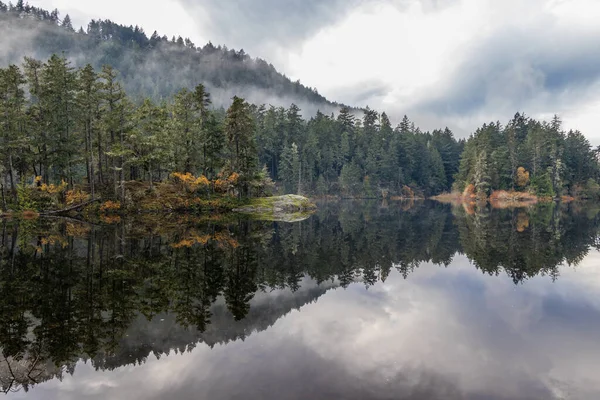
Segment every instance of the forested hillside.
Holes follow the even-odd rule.
[[[504,127],[498,122],[484,125],[466,140],[457,140],[448,128],[423,132],[405,116],[395,128],[385,112],[341,106],[334,112],[325,112],[332,105],[315,91],[291,82],[264,61],[251,59],[245,54],[208,45],[197,49],[189,40],[164,38],[155,34],[148,38],[139,28],[125,27],[106,21],[91,21],[86,32],[75,32],[67,15],[61,21],[57,11],[49,12],[18,2],[14,7],[0,3],[2,61],[19,60],[0,69],[0,167],[3,209],[25,209],[35,203],[26,193],[33,186],[67,203],[67,189],[73,199],[102,197],[125,201],[127,181],[143,181],[152,189],[155,183],[169,181],[185,186],[187,192],[207,196],[219,193],[242,197],[263,195],[271,191],[317,195],[337,195],[357,197],[424,196],[467,189],[474,197],[487,198],[494,190],[513,190],[549,197],[564,195],[595,198],[600,194],[597,152],[579,131],[564,132],[558,117],[546,123],[518,114]],[[257,88],[283,99],[298,99],[283,106],[254,103]],[[61,50],[68,50],[42,61],[37,56]],[[302,102],[322,111],[301,109]],[[33,55],[21,60],[23,52]]]
[[[117,72],[125,90],[135,101],[147,97],[159,102],[170,97],[181,88],[191,89],[202,82],[211,92],[216,107],[227,106],[234,95],[243,97],[252,102],[287,106],[293,102],[314,114],[318,108],[324,111],[337,109],[337,105],[328,101],[315,90],[292,81],[264,60],[250,57],[242,50],[238,51],[209,43],[200,47],[188,39],[160,36],[158,32],[148,35],[139,27],[120,25],[108,20],[93,20],[83,29],[75,29],[68,15],[62,17],[57,9],[51,12],[31,6],[20,0],[14,5],[8,5],[0,1],[0,67],[5,67],[10,63],[20,64],[25,56],[46,59],[53,54],[63,54],[76,66],[84,66],[89,63],[98,70],[104,65],[111,65]]]

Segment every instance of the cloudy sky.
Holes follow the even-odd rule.
[[[600,131],[596,128],[600,107],[600,23],[600,1],[594,0],[219,0],[103,0],[29,0],[32,4],[46,8],[56,8],[71,15],[76,25],[86,25],[90,18],[108,18],[123,24],[139,24],[149,34],[156,30],[163,34],[188,36],[198,45],[211,41],[267,59],[281,71],[308,86],[314,87],[331,100],[383,110],[396,117],[406,114],[426,129],[447,125],[460,132],[469,132],[483,122],[494,120],[506,121],[518,110],[534,117],[549,118],[556,112],[564,119],[566,128],[580,128],[596,145],[600,143]]]

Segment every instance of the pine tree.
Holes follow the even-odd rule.
[[[102,184],[112,181],[115,197],[118,193],[119,178],[117,178],[118,172],[123,170],[123,156],[118,154],[121,141],[124,142],[124,122],[122,118],[124,111],[124,106],[125,94],[120,83],[117,80],[117,72],[110,66],[103,66],[102,70],[99,76],[101,80],[100,92],[102,121],[101,119],[101,128],[97,132],[97,147],[99,168],[99,182]],[[112,180],[108,177],[112,175]]]
[[[473,177],[473,184],[478,198],[486,198],[488,194],[490,187],[490,178],[488,168],[487,152],[484,150],[477,155],[476,161],[474,166]]]
[[[301,172],[300,169],[300,157],[297,145],[293,142],[291,145],[286,147],[281,155],[279,170],[281,179],[285,186],[286,192],[293,192],[298,193],[300,189],[299,177]]]
[[[73,166],[80,139],[74,132],[75,117],[74,119],[76,84],[76,77],[74,69],[66,58],[53,55],[43,66],[41,70],[41,88],[40,101],[45,113],[44,124],[47,129],[48,138],[51,150],[48,155],[49,161],[48,167],[52,167],[56,172],[58,180],[66,180],[72,188],[74,181]]]
[[[172,107],[172,117],[171,122],[174,147],[174,162],[176,170],[196,174],[201,167],[197,164],[200,163],[202,142],[201,133],[201,121],[194,111],[195,107],[195,103],[194,94],[186,89],[183,89],[175,95],[174,103]]]
[[[29,146],[26,133],[25,94],[24,90],[25,78],[19,68],[15,65],[11,65],[5,69],[0,69],[0,138],[3,169],[8,172],[10,179],[10,186],[15,202],[17,199],[17,184],[18,176],[14,165],[18,163],[24,166],[30,161],[26,157],[25,151]],[[24,173],[24,167],[21,172]]]
[[[98,128],[99,123],[100,91],[100,85],[98,81],[98,76],[91,65],[87,64],[83,69],[79,71],[78,82],[78,92],[76,97],[76,101],[79,112],[78,115],[78,121],[80,129],[84,132],[85,140],[85,154],[87,178],[90,188],[92,199],[94,199],[96,191],[95,188],[96,184],[95,171],[94,152],[93,143],[94,133]]]
[[[134,121],[134,126],[129,138],[129,145],[131,149],[131,156],[129,162],[136,169],[141,168],[144,172],[145,177],[148,181],[152,189],[155,177],[155,171],[163,167],[167,167],[168,160],[172,158],[171,151],[170,139],[166,133],[165,125],[167,115],[166,110],[162,109],[154,104],[147,98],[133,115]]]
[[[255,128],[248,104],[241,98],[234,96],[232,104],[227,111],[227,115],[225,125],[225,132],[228,139],[230,156],[230,166],[232,171],[240,173],[239,187],[241,188],[240,194],[247,197],[249,189],[249,183],[256,168],[257,154],[256,147],[254,141],[254,132]]]
[[[71,32],[75,32],[74,28],[73,28],[70,16],[67,14],[66,14],[62,22],[61,26],[67,30]]]
[[[224,164],[224,151],[225,137],[222,126],[217,119],[213,112],[211,113],[208,118],[204,126],[205,133],[204,149],[205,175],[212,179],[216,176],[217,172]]]

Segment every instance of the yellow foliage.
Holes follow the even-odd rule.
[[[475,192],[475,186],[472,184],[470,184],[466,186],[464,191],[463,192],[463,198],[466,200],[474,199],[476,197]]]
[[[239,243],[229,235],[223,232],[217,232],[214,236],[214,240],[218,242],[219,247],[230,247],[235,249],[235,248],[239,247]]]
[[[68,242],[66,238],[64,236],[58,235],[49,235],[49,236],[41,238],[40,242],[43,246],[48,244],[52,245],[59,244],[62,248],[66,248],[68,246]]]
[[[107,215],[101,214],[100,217],[101,221],[107,224],[116,224],[121,222],[121,220],[120,216],[116,215]]]
[[[404,185],[401,190],[401,197],[408,199],[414,199],[415,197],[414,191],[409,187],[405,185]]]
[[[189,172],[185,173],[174,172],[170,175],[175,181],[181,183],[184,187],[190,191],[196,191],[200,187],[206,187],[210,185],[210,181],[203,175],[196,177]]]
[[[227,181],[231,184],[236,184],[239,178],[239,174],[235,172],[233,172],[227,179]]]
[[[529,226],[530,220],[529,222],[529,217],[526,213],[522,212],[517,215],[516,228],[517,232],[524,232]]]
[[[215,191],[223,193],[223,192],[227,192],[227,191],[229,188],[229,184],[227,180],[224,180],[219,178],[217,179],[216,179],[214,183]]]
[[[119,210],[121,206],[120,202],[114,202],[110,200],[103,203],[100,207],[100,212],[111,212]]]
[[[86,193],[78,189],[74,189],[76,190],[71,190],[67,191],[65,196],[67,205],[71,205],[83,203],[89,199],[89,195]]]
[[[526,169],[522,167],[518,167],[516,176],[516,180],[517,186],[522,188],[526,186],[529,182],[530,180],[530,176],[529,172],[525,170]]]
[[[180,241],[171,245],[171,247],[175,248],[175,249],[187,247],[186,248],[192,247],[195,243],[192,239],[184,239]]]
[[[239,247],[239,243],[234,239],[230,235],[228,232],[216,232],[213,236],[205,234],[201,235],[197,233],[192,232],[178,242],[171,244],[171,247],[176,249],[181,248],[188,248],[198,244],[202,245],[206,245],[210,240],[214,240],[220,248],[224,248],[228,247],[234,249]]]
[[[51,194],[55,194],[64,192],[68,185],[64,180],[62,180],[60,185],[56,185],[52,184],[48,185],[44,183],[38,188],[42,191]]]
[[[34,179],[34,183],[40,183],[42,180],[42,176],[36,176]]]
[[[90,227],[86,225],[82,224],[74,224],[70,222],[66,224],[66,232],[67,236],[74,237],[86,237],[90,230]]]
[[[195,237],[194,235],[194,240],[198,243],[203,245],[207,244],[211,237],[209,236],[211,235],[204,235],[200,236],[196,235]]]
[[[196,244],[206,245],[212,237],[209,235],[199,235],[193,233],[188,237],[170,246],[174,248],[178,248],[191,247]]]

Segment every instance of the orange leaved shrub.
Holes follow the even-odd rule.
[[[114,202],[110,200],[103,203],[100,207],[100,212],[106,213],[107,212],[114,212],[120,210],[121,206],[120,202]]]
[[[83,203],[89,199],[89,195],[85,192],[82,191],[78,189],[73,189],[75,190],[70,190],[66,192],[65,196],[66,202],[67,205],[71,205]]]
[[[476,193],[475,186],[472,184],[470,184],[466,186],[463,192],[463,198],[466,200],[475,199],[476,197]]]
[[[189,191],[195,191],[199,188],[204,188],[210,186],[210,181],[203,175],[196,177],[189,172],[185,173],[174,172],[170,175],[175,181],[181,184]]]

